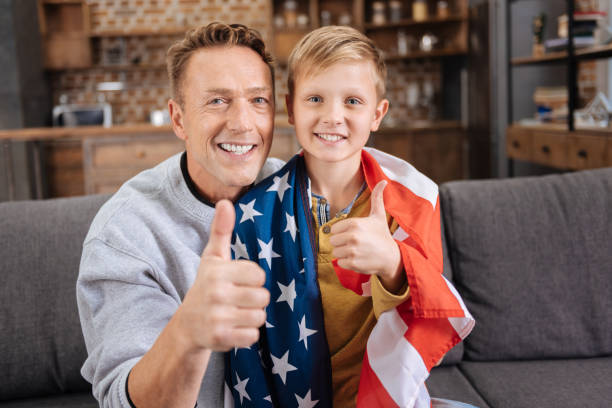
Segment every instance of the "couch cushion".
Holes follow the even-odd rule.
[[[455,284],[476,320],[475,328],[465,341],[465,358],[473,360],[495,360],[591,357],[612,354],[612,220],[612,168],[550,176],[500,180],[454,182],[443,185],[441,189],[442,208]]]
[[[87,356],[78,315],[75,289],[83,241],[93,217],[107,196],[90,196],[77,198],[22,202],[0,203],[0,300],[0,326],[2,330],[0,337],[0,400],[29,396],[41,396],[61,392],[90,390],[90,386],[80,375],[80,367]]]
[[[470,383],[467,379],[456,366],[448,366],[446,367],[438,367],[434,368],[426,382],[427,387],[431,397],[441,398],[453,400],[471,404],[481,408],[487,408],[489,407]]]
[[[530,361],[498,362],[465,362],[460,365],[460,369],[482,397],[493,408],[533,408],[573,408],[577,407],[604,408],[612,408],[612,357],[605,358],[560,360]]]
[[[97,402],[90,392],[82,392],[84,393],[66,394],[48,397],[21,399],[2,402],[0,400],[0,408],[38,408],[42,407],[49,408],[98,408],[99,406]]]

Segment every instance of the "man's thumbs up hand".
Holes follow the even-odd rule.
[[[259,327],[265,323],[266,317],[265,308],[269,302],[270,296],[268,290],[263,287],[265,280],[265,273],[256,263],[245,260],[231,260],[231,242],[235,219],[234,206],[227,200],[221,200],[217,204],[208,242],[202,253],[195,282],[186,295],[182,304],[176,314],[185,338],[193,348],[208,349],[219,351],[226,351],[236,347],[247,347],[259,340]]]
[[[362,274],[377,275],[386,289],[392,292],[397,292],[402,286],[405,280],[401,259],[401,255],[398,247],[390,232],[385,210],[383,193],[388,181],[383,180],[376,185],[371,194],[371,209],[367,217],[345,219],[334,224],[331,229],[330,244],[334,247],[332,255],[338,260],[338,265],[345,269],[349,269]]]
[[[231,255],[230,248],[233,229],[235,221],[235,212],[234,207],[229,200],[224,199],[217,202],[215,209],[215,214],[211,226],[210,237],[202,255],[204,257],[217,257],[226,260],[231,260]]]

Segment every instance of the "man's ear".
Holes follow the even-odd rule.
[[[169,99],[168,104],[168,108],[174,132],[177,137],[185,141],[187,140],[187,134],[184,127],[183,117],[183,113],[180,104],[172,99]]]
[[[289,124],[294,125],[293,105],[293,101],[291,95],[287,94],[285,97],[286,107],[288,115],[288,120]]]
[[[386,114],[388,110],[389,106],[389,101],[386,99],[382,99],[378,104],[376,108],[375,114],[372,122],[370,130],[373,131],[377,131],[379,127],[382,120]]]

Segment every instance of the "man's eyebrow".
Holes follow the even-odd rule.
[[[227,95],[235,93],[235,91],[228,88],[211,88],[204,91],[207,93],[212,94],[216,94]],[[247,89],[246,92],[250,94],[266,92],[271,92],[273,88],[265,86],[263,87],[252,87]]]

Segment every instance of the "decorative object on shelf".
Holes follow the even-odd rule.
[[[297,27],[300,29],[307,29],[309,25],[309,18],[307,14],[301,13],[297,15]]]
[[[352,23],[352,17],[350,13],[346,11],[343,11],[338,18],[338,25],[345,26],[350,26]]]
[[[568,110],[567,111],[568,94],[567,87],[563,86],[557,87],[543,87],[541,86],[536,88],[533,97],[533,99],[537,109],[536,119],[542,122],[563,123],[567,120]]]
[[[428,18],[428,14],[427,3],[425,0],[414,0],[412,10],[412,18],[416,21],[423,21],[427,19]]]
[[[284,17],[280,14],[276,14],[273,19],[274,27],[277,29],[283,29],[285,26],[285,22]]]
[[[546,14],[542,13],[533,18],[533,32],[534,36],[533,39],[532,56],[536,57],[544,55],[545,51],[543,40],[546,22]]]
[[[420,50],[424,52],[431,52],[439,41],[437,37],[431,33],[425,33],[421,38],[419,45]]]
[[[404,56],[408,54],[410,51],[409,36],[407,35],[405,30],[398,30],[397,35],[397,49],[398,55]]]
[[[297,24],[297,9],[298,3],[294,0],[286,0],[283,4],[283,11],[285,23],[286,27],[291,29],[296,28]]]
[[[402,2],[397,0],[393,0],[389,2],[389,20],[392,22],[398,22],[402,20]]]
[[[448,18],[449,16],[449,6],[447,1],[443,0],[439,0],[437,3],[437,17],[440,18]]]
[[[610,102],[602,92],[599,92],[593,100],[591,100],[585,108],[574,112],[575,127],[600,127],[604,128],[609,126],[608,125],[612,116],[612,106]]]
[[[321,26],[328,26],[332,24],[331,16],[331,12],[327,10],[322,10],[320,14],[320,22]]]
[[[385,2],[381,1],[376,1],[372,3],[372,23],[378,25],[382,25],[386,24],[385,7]]]

